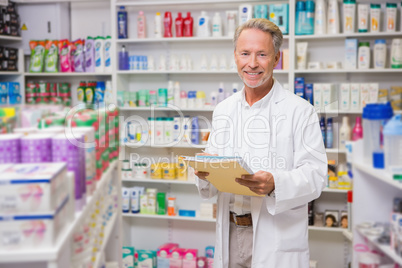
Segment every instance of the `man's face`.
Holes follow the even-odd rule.
[[[257,29],[247,29],[242,31],[238,39],[234,54],[239,76],[247,87],[254,88],[264,87],[269,85],[272,77],[273,69],[279,61],[279,52],[275,54],[272,38],[270,34]]]

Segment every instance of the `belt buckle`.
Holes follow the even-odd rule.
[[[244,225],[238,225],[237,220],[237,215],[236,213],[232,213],[235,225],[236,225],[236,227],[242,228],[246,228],[250,226]],[[243,216],[245,215],[241,215],[239,216]]]

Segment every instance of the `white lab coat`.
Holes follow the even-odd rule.
[[[269,149],[252,151],[259,157],[263,157],[270,152],[277,158],[287,159],[285,164],[264,169],[273,174],[275,182],[275,190],[273,195],[264,197],[251,197],[251,210],[253,222],[253,243],[252,268],[309,268],[308,229],[308,218],[307,203],[320,196],[322,189],[326,186],[327,170],[327,160],[317,114],[312,106],[306,101],[285,89],[275,80],[272,97],[270,101],[261,107],[264,115],[269,115],[269,134],[264,136],[257,134],[256,138],[269,137]],[[218,206],[216,228],[216,238],[214,268],[227,268],[229,261],[229,206],[230,194],[219,192],[213,185],[197,178],[196,183],[202,198],[208,199],[218,194]],[[237,106],[242,99],[243,90],[220,103],[215,109],[213,116],[212,131],[209,142],[207,152],[228,156],[233,155],[236,147],[231,145],[217,146],[230,140],[234,131],[225,120],[216,120],[222,115],[238,120],[239,112]]]

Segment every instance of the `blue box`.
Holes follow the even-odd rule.
[[[196,217],[196,211],[194,210],[179,210],[179,216],[192,217]]]
[[[313,94],[313,84],[311,83],[307,84],[305,84],[305,89],[304,96],[307,101],[311,103],[310,104],[314,105]]]
[[[9,104],[20,104],[21,102],[20,86],[21,85],[17,82],[8,82],[8,90],[9,100]]]
[[[345,54],[344,65],[344,69],[357,69],[358,48],[358,40],[356,39],[346,39],[345,42]]]
[[[261,18],[268,19],[268,6],[266,5],[255,5],[254,8],[254,18]]]
[[[295,80],[294,89],[295,87],[295,93],[296,95],[301,97],[304,98],[304,90],[305,84],[304,77],[296,77]]]
[[[0,105],[3,104],[7,104],[8,94],[8,84],[3,82],[0,82]]]
[[[289,4],[273,4],[269,5],[269,20],[276,24],[280,29],[284,35],[289,34]]]

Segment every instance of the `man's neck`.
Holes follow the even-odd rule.
[[[256,88],[250,88],[245,85],[245,97],[247,102],[250,106],[251,107],[252,105],[260,100],[268,94],[272,89],[274,82],[273,78],[272,80],[271,78],[268,83]]]

